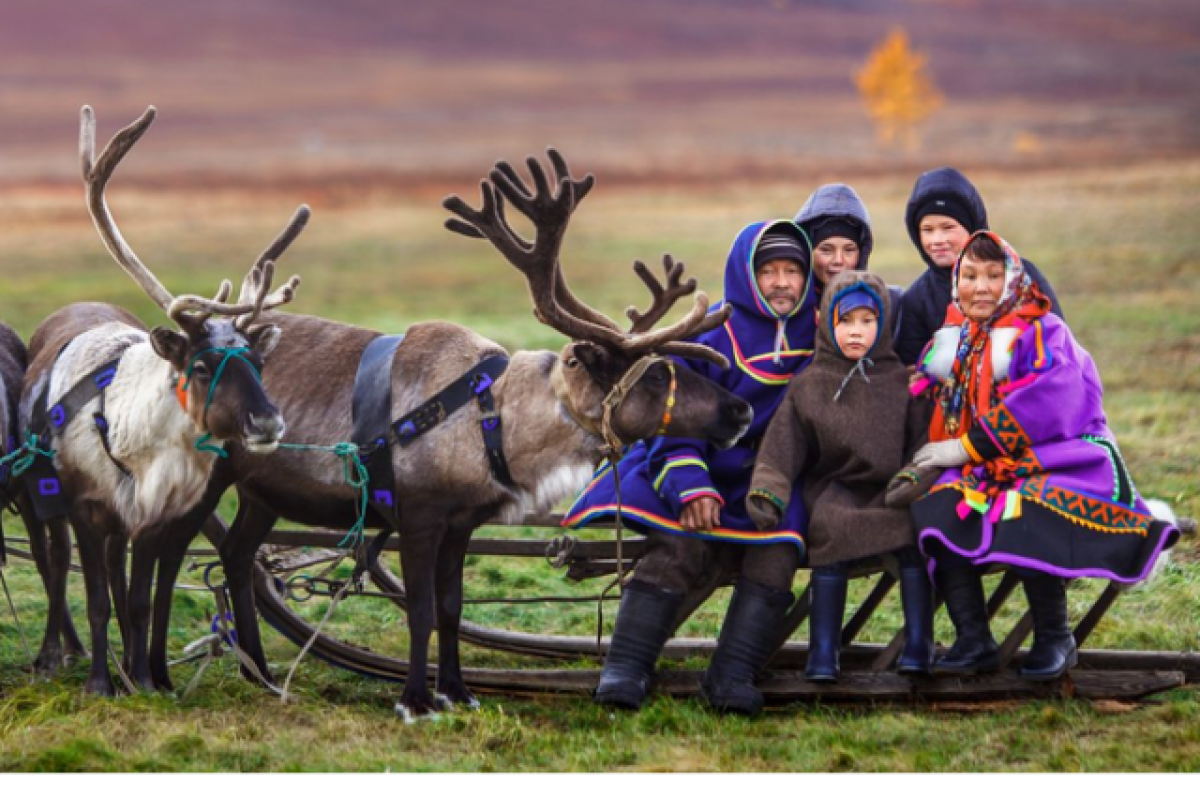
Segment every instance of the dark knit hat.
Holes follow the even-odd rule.
[[[966,203],[960,197],[950,194],[933,194],[918,208],[915,219],[918,226],[925,216],[934,214],[950,217],[963,226],[968,232],[973,233],[978,229],[973,214]]]
[[[809,224],[808,228],[814,249],[825,240],[834,237],[842,237],[852,241],[862,246],[863,226],[859,220],[844,216],[826,217]]]
[[[760,240],[754,254],[753,263],[756,270],[766,263],[778,259],[790,259],[806,267],[809,263],[809,257],[807,249],[796,236],[780,232],[767,232]]]

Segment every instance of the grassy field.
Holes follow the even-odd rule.
[[[406,727],[391,714],[398,688],[304,661],[296,673],[297,702],[285,704],[241,681],[228,656],[206,670],[194,694],[97,700],[80,694],[87,666],[77,662],[51,683],[31,678],[20,636],[5,608],[0,618],[0,770],[397,770],[1142,771],[1196,771],[1200,766],[1200,691],[1191,686],[1135,706],[1077,701],[994,705],[983,708],[792,706],[752,720],[714,716],[697,701],[656,698],[642,713],[610,715],[582,696],[533,700],[486,696],[482,710]],[[1200,414],[1200,237],[1193,228],[1200,211],[1200,161],[1094,170],[972,174],[988,199],[993,226],[1054,281],[1075,334],[1095,356],[1107,388],[1106,408],[1141,493],[1170,500],[1181,514],[1200,516]],[[314,203],[314,220],[281,266],[305,278],[295,309],[396,332],[418,319],[443,318],[467,324],[509,347],[559,347],[564,341],[532,320],[522,281],[488,246],[443,232],[437,194],[293,197],[276,191],[125,188],[118,181],[109,198],[128,240],[172,291],[211,293],[222,277],[238,279],[300,200]],[[647,298],[628,266],[668,251],[685,261],[707,291],[718,295],[726,248],[743,223],[794,212],[816,182],[610,189],[602,183],[581,208],[565,246],[564,265],[578,295],[613,315]],[[104,300],[128,306],[152,324],[162,320],[104,252],[84,212],[80,191],[30,187],[0,194],[0,317],[27,337],[46,314],[71,301]],[[1200,647],[1200,543],[1191,539],[1178,548],[1158,581],[1125,594],[1092,638],[1093,646],[1193,651]],[[874,217],[878,246],[871,265],[893,283],[908,284],[922,269],[901,222],[913,175],[855,180]],[[470,597],[595,593],[599,584],[572,585],[547,565],[472,558],[467,574]],[[568,607],[470,607],[467,619],[505,628],[584,634],[595,632],[594,604]],[[399,654],[404,648],[400,612],[382,602],[348,602],[330,622],[337,633]],[[14,560],[5,571],[25,633],[36,646],[45,602],[31,565]],[[207,631],[213,601],[202,591],[178,594],[171,655]],[[723,594],[689,621],[685,635],[713,635],[723,611]],[[467,666],[546,666],[468,647]],[[898,624],[898,606],[890,605],[863,633],[869,642],[887,639]],[[268,654],[281,675],[296,655],[295,648],[268,630]],[[1078,583],[1068,595],[1076,617],[1101,586]],[[181,693],[196,667],[185,663],[174,676]],[[84,617],[79,583],[71,596],[77,618]],[[995,624],[1003,633],[1016,617],[1009,612]]]

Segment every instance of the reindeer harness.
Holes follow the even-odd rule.
[[[507,487],[515,487],[503,449],[503,430],[491,388],[508,367],[508,356],[496,355],[483,360],[437,394],[399,419],[393,420],[390,415],[391,406],[392,362],[404,335],[378,337],[369,344],[361,357],[354,384],[352,400],[353,431],[352,442],[359,446],[359,457],[369,474],[369,502],[391,529],[399,529],[398,504],[390,453],[390,437],[404,449],[474,399],[482,411],[481,428],[487,460],[495,478]]]
[[[112,455],[108,438],[108,422],[104,414],[104,398],[106,389],[114,379],[120,361],[120,356],[105,363],[92,371],[68,390],[57,403],[48,407],[49,381],[48,379],[34,402],[30,431],[36,439],[46,439],[61,432],[84,406],[99,397],[101,406],[92,416],[103,447],[107,455],[124,475],[129,475],[129,470]],[[42,522],[68,514],[68,504],[51,456],[34,456],[25,476],[38,518]]]

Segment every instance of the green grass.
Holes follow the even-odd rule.
[[[52,681],[36,680],[6,607],[0,612],[0,771],[526,770],[1003,771],[1195,771],[1200,764],[1200,689],[1187,687],[1135,707],[1079,701],[997,704],[978,710],[904,706],[790,706],[753,720],[714,716],[697,701],[657,697],[640,714],[609,714],[580,695],[532,700],[485,694],[483,709],[404,727],[392,714],[398,686],[357,677],[306,659],[295,674],[296,702],[285,704],[240,680],[230,656],[211,664],[193,694],[180,698],[197,665],[176,667],[177,696],[142,695],[111,700],[83,696],[86,664],[74,663]],[[974,174],[988,199],[993,225],[1055,282],[1075,334],[1094,355],[1106,384],[1106,410],[1141,493],[1170,500],[1182,515],[1200,516],[1200,312],[1200,237],[1193,228],[1200,206],[1200,163],[1028,175]],[[447,234],[435,199],[383,195],[368,203],[315,207],[313,222],[280,266],[305,278],[294,309],[397,332],[416,320],[441,318],[464,323],[509,347],[559,347],[565,341],[533,320],[521,278],[486,245]],[[665,250],[681,258],[710,294],[718,295],[726,250],[736,231],[751,219],[792,214],[811,187],[782,184],[611,191],[602,184],[580,209],[563,252],[566,271],[579,297],[615,316],[647,297],[628,267],[636,257],[654,264]],[[237,280],[302,197],[117,188],[110,198],[126,236],[172,291],[210,293],[224,276]],[[17,220],[0,239],[1,317],[27,337],[46,314],[71,301],[100,300],[123,304],[154,324],[162,317],[108,259],[75,198],[0,195],[0,213]],[[1195,651],[1200,645],[1200,541],[1183,542],[1157,581],[1124,594],[1089,641],[1094,647]],[[854,181],[872,211],[878,243],[872,266],[892,282],[908,284],[922,269],[901,222],[911,174]],[[469,598],[597,594],[603,583],[573,584],[543,562],[470,557],[467,574]],[[471,605],[466,618],[493,627],[555,634],[595,634],[595,603],[538,605]],[[401,656],[407,639],[401,613],[386,600],[347,600],[330,621],[331,633]],[[36,646],[46,602],[31,565],[15,559],[5,571],[27,637]],[[214,602],[202,590],[177,593],[171,655],[207,632]],[[684,636],[715,636],[728,599],[722,591],[687,623]],[[477,667],[544,667],[547,663],[465,646],[464,664]],[[885,642],[900,624],[898,605],[891,599],[862,632],[864,641]],[[298,650],[267,629],[267,653],[281,679]],[[1074,584],[1068,598],[1076,618],[1090,605],[1103,584]],[[1017,620],[1017,599],[995,623],[1001,634]],[[70,595],[76,618],[85,619],[79,578]],[[490,533],[540,538],[542,531],[510,529]],[[851,606],[865,598],[866,584],[855,584]],[[326,607],[316,600],[306,609],[315,620]],[[201,573],[192,570],[182,580],[197,586]],[[939,618],[940,639],[951,633],[945,618]],[[616,613],[606,604],[606,629]]]

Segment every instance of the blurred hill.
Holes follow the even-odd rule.
[[[552,144],[605,177],[705,179],[797,172],[839,173],[910,168],[945,162],[1003,168],[1127,162],[1188,156],[1200,151],[1200,4],[1192,0],[891,0],[559,0],[447,0],[419,3],[378,0],[206,0],[202,3],[143,0],[4,0],[0,5],[0,181],[74,180],[78,106],[95,105],[103,139],[153,102],[162,112],[155,128],[123,171],[145,179],[304,180],[339,174],[365,182],[480,174],[480,168],[499,157],[517,157]],[[899,25],[924,54],[947,103],[924,129],[922,149],[905,153],[879,149],[853,86],[853,74],[876,43]]]

